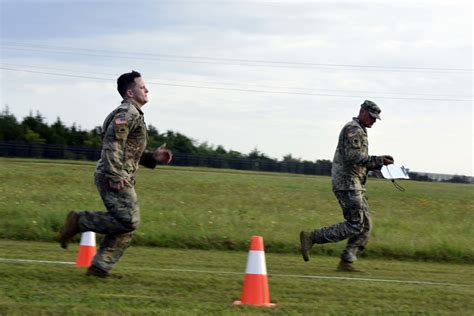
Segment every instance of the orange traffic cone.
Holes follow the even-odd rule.
[[[242,293],[240,301],[234,301],[234,305],[246,304],[259,306],[272,307],[276,305],[271,303],[270,304],[270,299],[267,275],[263,239],[261,236],[252,236],[246,268],[246,272],[243,285]]]
[[[92,260],[96,253],[96,245],[95,232],[88,231],[81,234],[80,246],[76,262],[76,267],[87,267],[91,266]]]

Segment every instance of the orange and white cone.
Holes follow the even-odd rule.
[[[90,267],[93,259],[96,253],[96,244],[95,233],[91,231],[81,233],[81,237],[80,246],[76,261],[76,267]]]
[[[245,304],[258,306],[273,307],[275,304],[270,303],[270,299],[266,266],[264,249],[263,238],[260,236],[252,236],[249,252],[246,269],[241,298],[240,301],[234,301],[234,305],[240,305]]]

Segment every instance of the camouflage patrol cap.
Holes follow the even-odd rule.
[[[377,119],[381,120],[380,116],[381,110],[377,105],[377,104],[369,100],[365,100],[363,104],[361,104],[361,108],[363,108],[367,110],[371,116]]]

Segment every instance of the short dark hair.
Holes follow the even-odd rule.
[[[138,78],[142,75],[138,72],[133,70],[129,73],[125,73],[120,76],[117,80],[117,89],[119,93],[122,97],[125,97],[127,90],[133,88],[135,84],[135,78]]]

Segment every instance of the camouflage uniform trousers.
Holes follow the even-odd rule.
[[[133,184],[127,185],[122,190],[114,190],[109,187],[108,181],[103,174],[95,173],[95,183],[105,206],[107,210],[106,212],[98,211],[83,211],[79,212],[79,228],[81,232],[91,231],[105,235],[93,260],[92,264],[108,273],[122,256],[125,250],[130,244],[132,237],[132,232],[138,227],[140,220],[140,215],[137,197]]]
[[[356,260],[359,255],[363,252],[368,242],[372,224],[371,218],[368,207],[367,199],[365,195],[365,191],[359,191],[350,190],[346,191],[336,191],[334,192],[342,209],[345,221],[326,227],[314,230],[314,239],[316,243],[320,244],[332,242],[337,242],[343,240],[348,239],[347,245],[341,254],[341,259],[347,262],[352,262]]]

